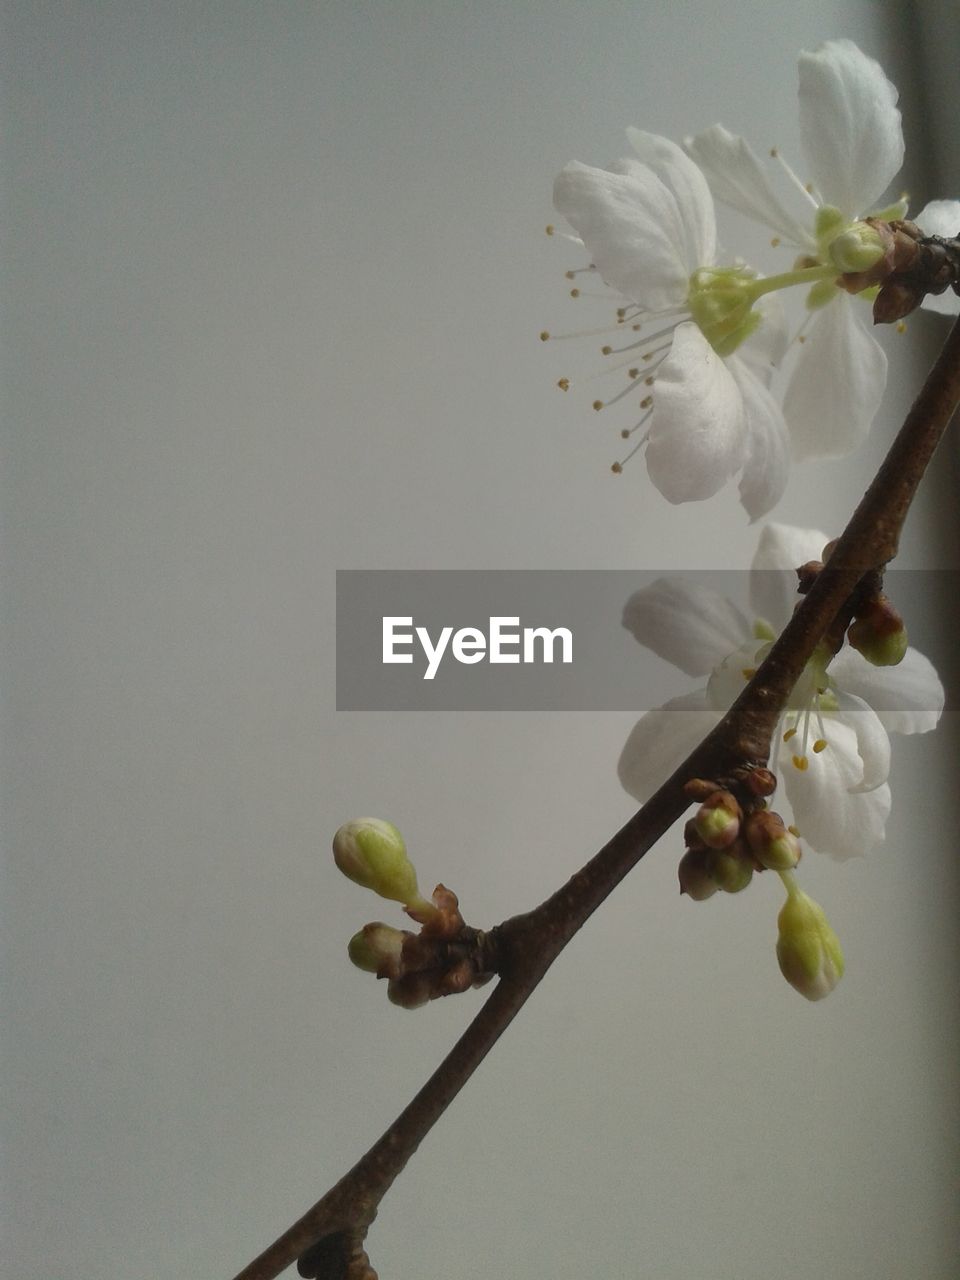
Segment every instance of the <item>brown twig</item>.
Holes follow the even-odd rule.
[[[683,785],[692,777],[722,778],[765,765],[775,724],[817,643],[824,636],[865,573],[882,568],[896,555],[901,528],[924,471],[960,399],[960,324],[958,320],[879,471],[825,565],[765,661],[726,716],[657,792],[570,881],[534,910],[508,920],[495,930],[501,977],[494,991],[445,1059],[384,1135],[332,1189],[239,1274],[234,1280],[272,1280],[299,1257],[302,1275],[342,1280],[371,1276],[361,1244],[382,1198],[414,1152],[529,997],[560,951],[601,903],[690,804]]]

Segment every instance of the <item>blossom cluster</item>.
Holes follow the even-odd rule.
[[[848,40],[833,40],[799,58],[800,134],[810,181],[801,181],[775,148],[771,153],[794,198],[782,198],[753,148],[719,124],[682,142],[629,128],[632,155],[602,169],[572,161],[556,178],[553,202],[590,258],[586,268],[619,295],[613,341],[601,348],[612,373],[626,371],[626,382],[594,410],[639,403],[637,417],[620,434],[632,444],[615,472],[642,450],[652,484],[673,504],[706,499],[738,476],[740,501],[753,521],[770,512],[786,489],[791,461],[847,455],[867,434],[884,392],[888,359],[864,321],[901,316],[918,303],[948,314],[960,311],[956,268],[918,286],[904,275],[905,255],[941,236],[937,252],[960,231],[960,200],[933,200],[908,223],[906,198],[880,205],[903,162],[904,146],[897,92],[879,65]],[[788,894],[779,918],[778,961],[786,979],[811,1000],[827,995],[843,973],[843,951],[822,910],[800,890],[795,877],[802,844],[842,859],[880,846],[891,806],[889,732],[918,733],[934,728],[944,705],[944,692],[932,664],[909,645],[903,621],[880,590],[863,588],[843,634],[817,646],[780,717],[767,768],[748,773],[742,789],[721,781],[689,779],[687,795],[701,806],[685,828],[686,851],[678,867],[681,891],[696,900],[743,890],[757,871],[774,870]],[[622,785],[643,802],[713,729],[754,674],[792,613],[800,576],[818,572],[833,546],[822,532],[771,524],[762,531],[751,574],[751,619],[716,592],[663,579],[631,597],[623,621],[638,641],[704,684],[641,718],[629,737],[618,764]],[[719,249],[714,198],[761,224],[793,258],[787,270],[766,276]],[[806,315],[791,339],[780,295],[800,290]],[[789,822],[769,807],[778,779],[781,775]]]
[[[791,460],[836,457],[851,452],[866,435],[884,393],[887,355],[863,323],[876,292],[872,270],[889,253],[884,223],[906,217],[906,200],[880,208],[877,204],[902,166],[904,146],[897,92],[878,64],[848,40],[834,40],[799,59],[800,132],[811,181],[802,183],[775,149],[773,154],[797,195],[797,212],[778,193],[751,145],[719,124],[679,145],[663,137],[629,128],[632,155],[603,169],[572,161],[557,177],[553,200],[589,256],[589,268],[622,297],[614,329],[628,340],[603,347],[605,356],[622,356],[615,369],[627,369],[627,382],[605,401],[593,401],[596,410],[638,398],[641,413],[621,434],[634,442],[629,457],[643,448],[651,481],[671,503],[708,498],[738,475],[740,499],[752,520],[769,513],[785,490]],[[714,197],[767,228],[793,259],[791,269],[766,278],[718,249]],[[960,227],[960,201],[930,202],[913,221],[928,234],[955,234]],[[807,318],[792,343],[778,294],[802,288]],[[960,300],[954,291],[927,298],[933,310],[958,312]],[[784,380],[782,400],[772,387]]]

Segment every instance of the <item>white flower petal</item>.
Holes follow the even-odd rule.
[[[578,162],[569,163],[559,174],[554,185],[554,205],[580,235],[591,258],[604,280],[619,292],[652,311],[683,307],[687,296],[690,274],[698,264],[686,263],[683,228],[675,198],[657,176],[645,166],[632,160],[618,163],[616,172],[589,167]]]
[[[660,579],[630,596],[623,610],[623,624],[639,643],[691,676],[705,676],[751,632],[748,621],[726,597],[697,583],[679,579]]]
[[[904,146],[900,113],[896,106],[898,93],[877,62],[863,53],[851,40],[843,39],[826,42],[815,53],[802,52],[799,59],[799,91],[801,136],[814,183],[825,202],[839,208],[850,218],[870,211],[903,164]]]
[[[649,712],[638,721],[624,746],[618,765],[619,778],[625,790],[642,804],[673,772],[717,723],[719,717],[707,704],[704,690],[697,691],[671,700],[663,706]]]
[[[853,450],[867,433],[883,396],[888,361],[882,348],[860,322],[856,308],[865,308],[862,301],[841,293],[818,313],[800,353],[784,397],[784,413],[790,432],[795,460],[844,456]]]
[[[780,759],[783,782],[802,839],[812,848],[838,859],[860,856],[880,846],[885,838],[885,823],[891,808],[891,790],[886,783],[867,793],[857,792],[863,773],[863,763],[857,747],[857,736],[853,728],[841,722],[831,720],[828,748],[820,753],[807,753],[808,768],[801,772],[792,763],[790,748],[796,741],[781,746]]]
[[[778,632],[785,626],[799,600],[795,570],[807,562],[820,558],[823,549],[830,540],[827,535],[816,529],[807,529],[771,522],[762,530],[750,573],[750,602],[756,616],[765,620]]]
[[[815,242],[810,232],[783,207],[767,178],[757,157],[745,140],[718,124],[702,133],[684,140],[684,147],[706,176],[714,197],[768,227],[797,247],[807,249],[812,248]]]
[[[716,226],[713,201],[706,179],[700,170],[681,148],[667,138],[630,127],[626,130],[628,137],[640,161],[651,169],[675,196],[683,230],[686,261],[694,268],[713,264],[716,252]]]
[[[854,730],[863,769],[861,781],[852,790],[856,792],[870,792],[887,781],[890,768],[890,743],[888,734],[876,713],[863,699],[837,687],[834,692],[838,705],[836,716],[829,717],[826,727],[828,744],[835,724],[840,721]]]
[[[743,360],[730,356],[727,366],[741,393],[743,402],[746,437],[746,454],[739,489],[741,501],[751,520],[755,521],[773,508],[784,492],[789,474],[790,453],[787,427],[779,404]]]
[[[657,373],[649,440],[646,452],[647,467],[653,483],[670,502],[677,503],[707,498],[719,490],[743,464],[745,449],[745,416],[742,396],[734,378],[695,324],[686,322],[676,328],[671,351]]]
[[[765,386],[769,386],[774,375],[789,347],[790,337],[782,303],[775,294],[769,294],[760,298],[753,309],[762,315],[762,323],[737,350],[736,358],[743,361]]]
[[[918,225],[925,234],[951,238],[960,236],[960,200],[941,199],[929,202],[912,220]]]
[[[829,672],[840,688],[863,699],[870,704],[887,731],[907,734],[929,732],[935,728],[944,709],[945,695],[942,684],[932,663],[921,653],[910,646],[899,665],[891,667],[875,667],[853,648],[845,645],[831,663]]]

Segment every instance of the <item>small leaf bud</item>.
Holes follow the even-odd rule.
[[[829,994],[843,975],[844,959],[839,941],[820,906],[799,889],[792,888],[778,918],[779,933],[776,950],[781,971],[788,982],[808,1000],[816,1001]]]
[[[374,973],[379,977],[395,978],[401,976],[401,957],[405,940],[413,935],[379,922],[374,922],[366,925],[352,937],[348,945],[348,955],[353,964],[362,970]]]
[[[695,828],[703,843],[712,849],[722,849],[733,843],[739,833],[742,811],[736,799],[730,792],[718,790],[706,799],[694,819]]]
[[[753,876],[753,868],[747,858],[743,856],[739,850],[726,849],[714,851],[712,867],[712,875],[718,887],[726,893],[738,893],[749,885]]]
[[[415,870],[407,855],[404,841],[397,828],[387,821],[374,818],[360,818],[347,823],[340,827],[333,840],[333,851],[336,864],[343,874],[363,887],[370,889],[385,898],[405,904],[420,904],[422,900],[418,888]]]
[[[798,838],[787,829],[780,815],[770,811],[760,811],[750,815],[745,822],[745,834],[751,852],[763,868],[780,871],[793,869],[800,860],[801,852]]]
[[[681,894],[685,894],[695,901],[703,901],[714,895],[719,888],[711,873],[713,852],[703,849],[691,849],[683,856],[678,867],[678,876]]]
[[[867,661],[876,666],[894,666],[901,662],[907,651],[909,639],[902,617],[885,596],[880,595],[866,606],[848,629],[847,637],[851,645],[860,652]]]

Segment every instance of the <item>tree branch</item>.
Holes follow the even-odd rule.
[[[493,931],[501,978],[488,1000],[435,1072],[387,1131],[332,1189],[239,1274],[234,1280],[272,1280],[299,1257],[301,1274],[331,1280],[369,1280],[374,1276],[361,1245],[382,1198],[423,1140],[529,997],[558,954],[600,904],[690,804],[684,785],[693,777],[722,779],[765,765],[775,725],[805,665],[865,573],[881,569],[895,556],[903,523],[925,469],[960,399],[960,324],[958,320],[878,472],[825,565],[762,665],[725,717],[669,779],[582,869],[535,910],[509,919]]]

